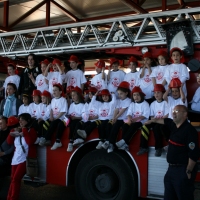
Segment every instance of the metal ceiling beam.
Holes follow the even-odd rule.
[[[51,0],[51,2],[63,11],[67,16],[73,20],[73,21],[78,22],[80,21],[79,18],[78,18],[73,14],[67,10],[59,4],[53,0]]]
[[[166,11],[167,5],[167,0],[162,0],[162,11]],[[162,22],[165,23],[166,23],[166,18],[162,18]]]
[[[4,7],[3,20],[3,27],[8,27],[9,15],[9,1],[5,1],[4,3]]]
[[[19,18],[8,27],[11,28],[13,27],[22,21],[27,17],[30,15],[42,6],[48,1],[46,0],[43,1],[34,7]]]
[[[185,6],[185,4],[184,0],[177,0],[178,2],[181,6]]]
[[[131,0],[120,0],[121,2],[128,6],[136,12],[139,13],[143,14],[148,13],[148,12],[139,5]]]
[[[51,9],[50,4],[51,4],[50,0],[48,0],[46,3],[46,26],[50,26],[50,7]]]

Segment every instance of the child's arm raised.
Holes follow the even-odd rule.
[[[182,86],[186,83],[182,83],[180,89],[180,95],[183,103],[185,103],[185,95],[182,88],[184,87]]]
[[[170,89],[169,87],[164,94],[163,97],[163,98],[167,103],[168,101],[168,96]]]

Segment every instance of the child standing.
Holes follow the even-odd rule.
[[[24,93],[23,95],[22,93],[22,101],[23,103],[19,108],[18,116],[19,115],[23,113],[28,113],[29,112],[28,109],[29,109],[30,97],[29,95]]]
[[[200,87],[198,87],[198,89],[196,91],[194,95],[191,103],[193,103],[191,105],[191,109],[197,111],[199,111],[200,113]],[[200,73],[198,73],[197,78],[197,82],[200,86]]]
[[[100,60],[96,63],[95,64],[96,68],[95,69],[97,73],[91,80],[91,85],[92,87],[96,87],[99,90],[106,89],[107,87],[107,76],[104,71],[105,69],[105,62],[102,60]]]
[[[183,52],[180,48],[174,47],[176,48],[172,48],[170,52],[170,55],[173,62],[167,69],[165,73],[164,77],[167,82],[168,86],[169,85],[171,80],[175,78],[178,78],[181,82],[183,85],[183,91],[186,98],[187,94],[187,91],[185,82],[187,81],[185,80],[189,80],[189,73],[187,67],[182,62],[181,64],[181,60],[183,56]]]
[[[128,63],[129,65],[129,69],[130,67],[131,72],[126,74],[124,78],[124,81],[127,81],[129,84],[129,88],[131,92],[134,87],[139,85],[139,75],[136,69],[136,68],[138,65],[137,59],[135,57],[131,56]]]
[[[119,129],[123,126],[124,122],[127,118],[127,110],[129,106],[131,103],[130,94],[129,83],[125,81],[122,81],[118,87],[117,90],[118,95],[119,99],[116,104],[116,109],[115,107],[114,114],[112,120],[108,123],[106,129],[108,137],[106,142],[105,142],[103,146],[105,147],[109,145],[108,149],[107,150],[108,153],[112,152],[114,149],[114,144],[116,141],[118,135]]]
[[[51,108],[50,112],[50,116],[49,120],[50,124],[48,131],[47,130],[45,134],[43,139],[41,137],[39,145],[43,146],[46,145],[51,145],[51,138],[56,129],[57,129],[56,134],[56,140],[52,147],[51,146],[51,150],[54,150],[62,146],[61,139],[62,136],[65,129],[65,125],[63,121],[64,117],[68,110],[67,103],[66,99],[63,96],[63,89],[61,84],[58,83],[53,85],[53,94],[54,98],[52,99],[50,108]]]
[[[78,123],[79,123],[82,118],[82,112],[84,105],[84,98],[82,94],[82,90],[78,87],[77,86],[72,89],[71,92],[71,97],[73,102],[70,106],[69,109],[68,114],[70,118],[69,128],[70,128],[69,138],[68,149],[67,147],[67,152],[69,152],[73,151],[73,148],[74,138],[76,134],[77,128],[76,128]]]
[[[125,72],[121,70],[119,70],[119,60],[115,58],[111,58],[110,61],[110,65],[108,69],[109,71],[108,70],[108,75],[107,80],[108,78],[108,88],[107,86],[108,90],[112,93],[113,92],[117,94],[117,91],[116,93],[117,88],[122,81],[123,81],[125,76]],[[111,68],[113,69],[111,72]]]
[[[129,150],[128,144],[138,129],[142,127],[144,123],[148,120],[150,112],[149,105],[144,99],[145,95],[140,88],[140,87],[135,86],[131,92],[132,96],[132,101],[133,101],[130,105],[127,112],[127,119],[128,117],[127,123],[124,124],[122,128],[122,140],[121,140],[115,144],[119,148],[117,149],[125,150]],[[140,149],[137,155],[140,155],[148,151],[147,140],[148,142],[148,131],[146,127],[145,126],[143,132],[142,130],[140,145]]]
[[[168,118],[169,118],[173,119],[172,114],[172,112],[175,106],[178,105],[185,105],[187,108],[187,99],[186,101],[185,96],[182,88],[183,86],[183,85],[179,79],[177,78],[173,78],[175,79],[172,79],[169,85],[169,87],[166,91],[163,96],[163,99],[168,102],[169,110],[169,114]],[[168,95],[170,91],[171,89],[171,95],[173,96],[168,96]]]
[[[68,60],[70,63],[71,70],[66,73],[66,76],[65,81],[67,84],[67,86],[71,86],[75,87],[77,86],[82,89],[83,92],[84,87],[84,83],[86,83],[87,82],[85,77],[83,73],[80,69],[77,68],[80,63],[79,62],[77,57],[73,55],[71,55],[69,60]]]
[[[150,104],[153,100],[153,87],[154,87],[152,79],[150,76],[154,68],[152,66],[153,58],[151,53],[150,52],[146,52],[143,56],[143,63],[144,65],[141,70],[140,68],[139,74],[140,80],[140,87],[143,92],[144,92],[145,96],[145,100]]]

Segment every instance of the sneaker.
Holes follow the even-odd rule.
[[[78,135],[85,139],[87,136],[87,135],[85,131],[86,130],[82,130],[78,129],[77,132]]]
[[[140,148],[140,149],[137,153],[137,155],[141,155],[148,152],[148,149],[144,148]]]
[[[46,139],[42,137],[41,136],[39,143],[40,146],[44,146],[44,145],[46,141]]]
[[[57,143],[59,142],[55,142],[51,148],[51,150],[54,150],[62,146],[62,143],[61,142]]]
[[[110,144],[107,150],[107,153],[109,153],[113,152],[114,148],[114,145],[112,144]]]
[[[156,157],[160,157],[162,154],[162,149],[160,148],[155,151],[155,155]]]
[[[163,148],[167,153],[168,151],[168,147],[170,146],[166,145],[168,146],[164,146]]]
[[[102,145],[102,148],[107,149],[109,146],[109,141],[105,141]]]
[[[103,142],[101,141],[99,141],[98,146],[97,144],[96,149],[102,149],[103,147],[102,148]]]
[[[74,146],[84,143],[84,140],[80,138],[76,138],[78,139],[74,140],[73,145]]]
[[[40,142],[40,138],[38,136],[34,144],[39,144]]]
[[[125,143],[125,141],[123,139],[121,140],[117,142],[116,141],[116,146],[119,148],[123,146]]]
[[[68,152],[72,152],[73,150],[73,144],[72,143],[68,143],[67,153]]]
[[[123,143],[125,144],[120,147],[117,149],[122,150],[129,151],[129,146],[125,143]]]

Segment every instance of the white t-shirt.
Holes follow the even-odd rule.
[[[82,112],[85,104],[83,103],[79,103],[77,104],[73,102],[70,106],[69,108],[68,115],[76,117],[82,117]]]
[[[134,87],[139,85],[139,77],[138,73],[140,72],[131,72],[127,74],[126,74],[124,78],[124,81],[126,81],[130,84],[130,88],[131,92]]]
[[[47,78],[49,81],[49,91],[52,95],[53,91],[53,85],[59,83],[62,85],[63,84],[64,74],[61,75],[60,72],[49,72]]]
[[[143,125],[149,118],[150,112],[149,104],[145,101],[144,101],[140,103],[136,103],[132,102],[129,107],[127,113],[127,117],[128,115],[132,116],[132,118],[140,117],[141,116],[145,117],[146,118],[140,121]]]
[[[192,100],[192,105],[191,106],[192,110],[199,111],[200,111],[200,88],[199,86],[195,93]]]
[[[62,112],[64,112],[64,114],[58,119],[63,120],[64,118],[64,117],[68,110],[67,100],[63,97],[59,97],[61,98],[53,98],[51,102],[51,109],[53,112],[53,117],[55,118]]]
[[[33,102],[34,103],[29,104],[28,111],[28,113],[32,116],[30,117],[38,119],[37,116],[38,116],[39,106],[41,104],[37,104]]]
[[[23,113],[28,113],[29,111],[29,105],[25,106],[23,103],[19,108],[18,116],[19,115]]]
[[[127,118],[127,114],[128,108],[129,107],[131,103],[131,99],[127,97],[126,99],[122,100],[121,99],[117,100],[117,104],[116,108],[120,109],[119,110],[120,113],[120,110],[126,108],[125,112],[117,119],[122,120],[123,120]]]
[[[186,65],[185,65],[181,63],[179,64],[173,64],[169,65],[169,66],[165,72],[165,73],[164,77],[167,82],[168,86],[169,84],[173,77],[174,78],[179,78],[182,83],[184,83],[187,81],[185,80],[189,80],[189,73]],[[187,93],[186,84],[184,84],[183,89],[183,93],[184,91],[185,96],[187,96]]]
[[[47,104],[40,103],[39,106],[37,114],[38,114],[37,117],[37,119],[41,119],[46,121],[46,120],[50,118],[50,115],[51,105],[47,105]]]
[[[125,74],[125,72],[121,70],[116,70],[118,71],[111,71],[110,74],[110,80],[108,81],[108,85],[107,89],[111,92],[116,92],[117,89],[120,83],[124,80]]]
[[[162,118],[168,114],[169,113],[169,109],[168,104],[166,101],[159,102],[156,100],[152,102],[150,106],[150,116],[154,117],[155,118]]]
[[[39,89],[42,93],[45,89],[46,90],[48,91],[49,89],[49,87],[45,80],[46,79],[48,79],[42,74],[40,74],[36,77],[35,84],[37,88],[38,91]]]
[[[105,80],[102,79],[102,72],[100,73],[95,75],[91,80],[91,84],[93,84],[98,90],[107,89],[107,76],[104,72],[105,76]]]
[[[71,70],[66,73],[65,81],[67,84],[67,86],[75,86],[73,87],[79,86],[77,87],[81,88],[81,84],[83,84],[87,82],[83,72],[79,69],[75,70]]]
[[[144,75],[142,79],[141,77],[139,83],[140,87],[145,95],[146,95],[145,98],[145,99],[149,99],[153,97],[153,91],[154,87],[153,84],[152,79],[149,74],[149,72],[147,68],[145,68]],[[142,70],[141,68],[138,75],[140,76],[141,72],[142,74]],[[153,72],[154,68],[154,67],[151,68]]]
[[[168,96],[168,100],[169,112],[168,118],[169,118],[173,119],[172,112],[172,111],[176,105],[185,105],[187,108],[187,102],[186,100],[184,104],[181,98],[176,99],[172,98],[174,97]]]
[[[5,90],[5,98],[6,96],[6,92],[7,84],[10,83],[14,83],[16,85],[17,89],[18,89],[20,81],[20,77],[17,75],[11,75],[6,78],[4,83],[3,86]]]
[[[29,147],[24,138],[25,137],[21,137],[22,144],[25,150],[25,154],[23,151],[22,147],[20,143],[20,137],[18,136],[19,137],[15,137],[14,142],[15,149],[11,164],[12,165],[17,165],[24,162],[25,160],[26,162],[26,158],[28,154],[29,148]]]

